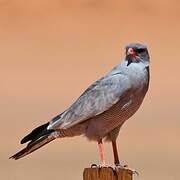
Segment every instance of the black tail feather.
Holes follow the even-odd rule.
[[[50,134],[45,136],[44,136],[37,140],[33,142],[31,142],[26,146],[28,147],[26,147],[17,153],[10,157],[10,159],[14,159],[16,160],[21,158],[33,152],[41,147],[55,139],[55,137]]]
[[[22,139],[20,143],[23,144],[29,141],[33,142],[40,138],[41,137],[46,135],[49,134],[55,130],[47,130],[47,128],[49,124],[49,122],[47,123],[42,125],[36,128],[30,133]]]
[[[53,132],[56,130],[48,130],[47,128],[49,124],[49,122],[47,123],[42,125],[36,128],[30,133],[21,140],[21,144],[28,142],[29,142],[26,147],[17,153],[10,157],[10,159],[14,159],[16,160],[21,158],[31,153],[48,143],[55,139]]]

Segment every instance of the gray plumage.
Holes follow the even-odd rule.
[[[33,132],[28,135],[23,142],[31,141],[30,144],[31,144],[43,137],[49,135],[50,139],[60,138],[65,137],[70,137],[80,135],[86,136],[89,140],[93,140],[98,141],[104,138],[109,141],[115,140],[117,137],[120,129],[124,122],[128,119],[137,111],[141,104],[148,89],[149,83],[149,55],[146,46],[139,44],[131,44],[126,47],[126,56],[122,63],[118,65],[114,68],[106,75],[91,85],[69,108],[62,113],[51,120],[43,130],[40,127],[42,136],[37,136],[39,130]],[[136,51],[136,55],[132,56],[129,53],[130,49],[134,49]],[[18,159],[24,155],[24,153],[17,156],[15,154],[12,158]],[[26,153],[29,154],[30,152]]]

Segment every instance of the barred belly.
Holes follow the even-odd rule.
[[[106,138],[108,141],[116,138],[118,135],[120,128],[124,122],[132,116],[139,108],[142,102],[147,91],[147,87],[144,88],[144,89],[139,92],[133,93],[132,91],[127,92],[123,97],[121,97],[119,101],[115,104],[108,110],[100,114],[86,120],[81,123],[78,124],[67,129],[60,129],[57,131],[58,135],[58,137],[71,137],[75,136],[84,135],[90,140],[93,140],[98,141],[99,139]]]
[[[139,108],[143,100],[144,96],[137,98],[137,96],[131,96],[127,98],[127,95],[126,98],[121,98],[121,100],[119,101],[108,110],[90,119],[88,119],[88,124],[85,134],[89,140],[98,140],[105,137],[114,129],[118,128],[118,130],[119,130],[123,123],[133,115]]]

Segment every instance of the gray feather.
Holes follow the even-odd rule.
[[[127,91],[131,88],[129,80],[127,77],[120,73],[116,73],[104,77],[94,83],[80,96],[76,102],[61,115],[61,119],[57,121],[51,123],[51,121],[49,126],[54,129],[62,128],[66,129],[71,127],[76,124],[80,123],[92,117],[102,113],[107,110],[119,101],[120,97]]]

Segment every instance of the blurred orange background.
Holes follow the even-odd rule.
[[[81,180],[83,168],[99,162],[97,147],[96,143],[87,141],[86,138],[80,137],[69,139],[59,139],[23,159],[16,161],[8,160],[9,156],[23,147],[18,143],[20,139],[35,127],[46,122],[69,106],[90,84],[103,75],[124,58],[124,47],[129,43],[138,42],[147,44],[151,57],[151,76],[150,89],[140,110],[123,126],[118,141],[120,157],[123,163],[138,171],[140,175],[137,179],[150,180],[154,179],[163,180],[180,180],[180,175],[178,171],[180,167],[180,145],[179,141],[180,133],[180,94],[180,72],[179,68],[180,64],[180,2],[176,0],[159,0],[155,1],[147,0],[128,0],[124,1],[112,0],[33,0],[29,1],[15,0],[0,0],[0,80],[1,84],[0,93],[0,117],[1,121],[0,132],[1,147],[0,152],[0,172],[2,180],[27,180],[34,179],[43,180],[53,178],[54,180],[67,179]],[[106,153],[108,164],[112,163],[111,145],[106,144]]]

